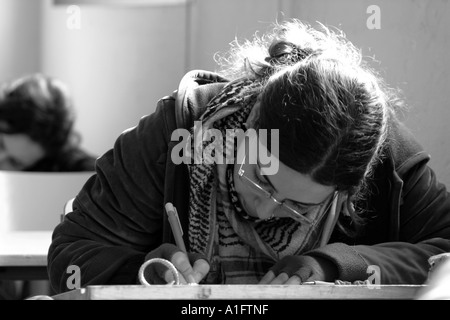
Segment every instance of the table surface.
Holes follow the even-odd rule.
[[[108,286],[89,286],[53,296],[53,300],[228,300],[251,300],[255,299],[266,300],[322,299],[328,300],[333,299],[362,299],[373,300],[394,299],[413,300],[425,286],[419,285],[381,285],[377,287],[370,287],[366,285],[305,285],[301,286],[287,285],[155,285],[151,286],[131,285],[110,285]]]
[[[26,267],[31,266],[36,266],[38,267],[47,266],[47,254],[51,241],[52,231],[14,231],[10,232],[2,232],[0,235],[0,267],[11,266],[22,266]]]

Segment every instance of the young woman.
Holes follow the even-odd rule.
[[[32,74],[21,78],[5,85],[0,90],[0,170],[29,171],[93,171],[96,158],[79,148],[80,137],[73,130],[74,118],[71,101],[67,87],[61,81],[39,74]]]
[[[230,52],[219,60],[222,69],[219,74],[195,70],[183,78],[176,93],[160,100],[155,113],[141,119],[136,127],[126,131],[119,137],[114,147],[99,158],[95,175],[86,184],[75,200],[72,213],[55,230],[48,257],[49,276],[55,291],[67,291],[68,265],[79,266],[81,286],[97,284],[136,284],[140,266],[149,258],[169,259],[180,273],[182,282],[209,283],[300,284],[306,281],[359,281],[374,277],[384,284],[423,283],[427,278],[429,257],[450,250],[450,200],[447,191],[427,165],[429,157],[395,116],[396,99],[372,70],[362,63],[358,50],[340,34],[324,28],[317,30],[296,20],[276,25],[271,32],[231,48]],[[214,157],[223,152],[209,134],[220,132],[224,138],[229,130],[257,131],[261,150],[267,151],[277,163],[277,170],[269,174],[261,153],[251,154],[252,148],[225,138],[223,146],[233,145],[234,160],[230,163],[215,161],[179,161],[180,154],[186,159],[197,151]],[[175,245],[164,207],[169,202],[174,204],[180,217],[187,253]],[[149,272],[146,277],[150,283],[164,283],[167,273]],[[180,141],[172,132],[182,128],[191,130],[188,139]],[[265,128],[268,139],[260,139]],[[195,128],[196,120],[201,121],[201,128]]]

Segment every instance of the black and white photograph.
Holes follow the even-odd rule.
[[[281,309],[290,314],[302,300],[450,300],[450,101],[450,0],[0,0],[0,300],[146,300],[154,311],[174,318],[277,318]]]

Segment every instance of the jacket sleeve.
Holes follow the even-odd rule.
[[[399,240],[371,245],[349,245],[342,243],[332,243],[309,254],[324,257],[332,261],[338,267],[340,280],[348,281],[365,280],[370,276],[370,270],[379,270],[378,278],[382,284],[422,284],[427,280],[429,266],[427,261],[430,256],[450,251],[450,198],[445,186],[438,182],[432,169],[427,165],[425,160],[408,169],[402,176],[403,184],[400,206],[399,227]]]
[[[72,273],[67,270],[69,266],[79,267],[81,286],[100,284],[136,284],[138,270],[148,252],[161,244],[163,217],[164,185],[164,176],[167,154],[167,147],[170,137],[167,121],[168,114],[165,105],[160,101],[156,111],[151,115],[143,117],[136,126],[125,131],[117,139],[113,148],[98,159],[96,165],[96,172],[85,184],[73,202],[73,212],[67,214],[63,222],[55,228],[48,254],[48,271],[51,284],[56,292],[68,291],[67,283]]]

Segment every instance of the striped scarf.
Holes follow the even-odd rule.
[[[274,263],[285,256],[298,254],[317,247],[324,216],[323,209],[310,213],[317,222],[316,228],[309,228],[289,218],[278,218],[270,220],[262,220],[246,219],[246,215],[240,206],[234,186],[233,175],[233,164],[219,164],[211,160],[216,156],[213,150],[208,161],[188,165],[190,180],[189,235],[190,251],[205,254],[210,261],[210,272],[202,283],[225,283],[230,284],[257,283]],[[245,124],[261,90],[260,83],[246,79],[242,79],[227,84],[219,94],[210,102],[201,118],[203,132],[191,131],[190,141],[203,141],[198,146],[193,143],[187,144],[193,148],[186,151],[188,155],[196,149],[199,155],[213,142],[206,137],[207,130],[213,128],[219,130],[225,138],[227,129],[239,129],[246,130]],[[224,138],[225,150],[235,150],[233,138],[231,142]],[[201,133],[204,137],[193,137]]]

